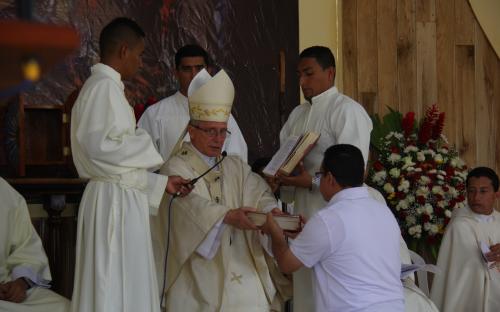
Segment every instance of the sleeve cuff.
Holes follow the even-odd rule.
[[[12,271],[12,272],[11,276],[12,280],[16,280],[19,278],[24,278],[27,280],[31,287],[38,286],[38,287],[49,288],[50,286],[50,281],[44,279],[39,275],[33,271],[34,270],[29,267],[25,266],[16,266]]]

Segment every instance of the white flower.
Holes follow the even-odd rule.
[[[412,195],[408,195],[406,198],[406,199],[410,204],[415,202],[415,197]]]
[[[393,164],[400,160],[401,158],[401,156],[400,155],[395,153],[391,153],[388,158],[388,161]]]
[[[424,186],[419,187],[416,191],[416,195],[419,196],[427,197],[427,196],[429,192],[429,191],[428,187]]]
[[[389,194],[394,193],[394,188],[390,183],[386,183],[383,187],[384,191]]]
[[[408,145],[410,146],[407,146],[404,150],[405,153],[416,152],[418,151],[418,148],[417,147],[413,145]]]
[[[433,186],[432,189],[432,193],[435,194],[444,195],[444,192],[441,186]]]
[[[403,134],[399,132],[394,132],[394,137],[400,140],[401,139],[403,138]]]
[[[408,202],[405,200],[400,200],[397,205],[396,208],[396,210],[400,211],[398,210],[402,209],[404,210],[408,209],[409,205],[408,207]]]
[[[407,193],[409,191],[409,187],[410,185],[409,181],[403,178],[400,183],[398,187],[398,191],[403,191],[401,192]]]
[[[447,209],[444,211],[445,216],[449,218],[451,218],[452,214],[451,210]]]
[[[441,154],[446,154],[444,155],[448,154],[449,150],[448,152],[448,149],[443,147],[444,148],[442,148],[438,150]]]
[[[384,182],[387,176],[387,175],[386,171],[382,170],[375,173],[372,177],[372,181],[379,185],[382,185]]]
[[[432,149],[428,149],[423,151],[424,154],[428,154],[432,157],[434,157],[435,153],[436,155],[435,151],[431,150]]]
[[[424,175],[422,175],[418,181],[418,183],[422,185],[426,185],[430,183],[431,181],[432,180],[428,177]]]
[[[448,204],[446,201],[442,200],[443,201],[438,201],[437,204],[437,206],[441,208],[445,208]]]
[[[438,174],[437,177],[439,180],[444,180],[444,177],[442,175]]]
[[[406,168],[414,166],[416,164],[412,161],[412,157],[411,156],[407,156],[402,159],[402,160],[404,163],[402,167],[402,169],[406,169]]]
[[[430,233],[434,234],[438,233],[439,229],[439,228],[436,224],[432,224],[429,230]]]
[[[425,154],[422,152],[417,152],[417,160],[421,162],[425,161]]]
[[[453,198],[458,197],[459,194],[455,187],[450,186],[448,192],[449,196]]]
[[[400,170],[397,168],[392,168],[391,170],[390,168],[389,175],[392,176],[394,178],[398,178],[400,175]]]
[[[423,227],[425,231],[429,231],[431,227],[431,224],[429,222],[425,222]]]
[[[412,215],[408,215],[406,218],[406,223],[408,226],[413,225],[416,223],[416,218]]]
[[[438,164],[444,163],[443,162],[444,160],[441,154],[436,154],[434,157],[434,161]]]
[[[424,210],[427,215],[432,215],[433,211],[433,209],[432,205],[431,205],[428,203],[427,202],[424,206]]]
[[[415,172],[422,172],[422,168],[415,168]]]

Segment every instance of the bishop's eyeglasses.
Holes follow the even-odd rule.
[[[213,138],[217,136],[226,137],[227,137],[232,133],[227,129],[223,129],[207,128],[203,128],[199,126],[193,124],[189,124],[193,127],[199,130],[204,132],[208,137]]]

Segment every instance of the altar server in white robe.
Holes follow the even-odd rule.
[[[455,213],[446,229],[439,252],[437,264],[442,273],[435,276],[432,287],[431,298],[442,312],[491,312],[500,310],[500,213],[494,209],[496,199],[500,197],[498,176],[491,168],[483,167],[478,167],[469,172],[466,182],[468,206],[461,208]],[[484,258],[481,246],[483,244]]]
[[[333,144],[352,144],[361,150],[366,165],[368,157],[370,138],[373,123],[363,107],[352,99],[340,93],[334,85],[335,73],[335,59],[329,48],[317,46],[313,46],[302,51],[299,58],[298,70],[300,85],[306,101],[294,109],[280,132],[280,141],[282,145],[290,136],[303,134],[310,131],[320,133],[320,137],[316,145],[304,159],[303,166],[299,166],[297,175],[293,177],[281,177],[282,185],[289,185],[281,189],[281,198],[286,202],[294,202],[294,213],[303,214],[307,219],[320,209],[326,206],[327,202],[322,198],[317,182],[313,183],[314,172],[319,171],[323,155],[326,149]],[[294,294],[293,299],[294,311],[314,311],[314,304],[312,290],[312,271],[305,267],[294,273]]]
[[[266,182],[251,170],[249,166],[238,157],[228,156],[223,159],[221,154],[224,141],[229,134],[227,124],[234,96],[234,87],[228,75],[222,69],[212,78],[204,69],[195,78],[190,86],[189,105],[191,118],[188,128],[191,142],[183,142],[182,146],[160,171],[169,175],[180,175],[192,179],[196,178],[220,161],[222,161],[199,180],[190,194],[183,198],[174,198],[169,212],[170,195],[165,197],[160,208],[160,218],[163,225],[160,235],[164,240],[163,248],[167,245],[165,237],[170,236],[166,277],[166,310],[170,312],[177,311],[263,311],[280,310],[289,282],[278,270],[264,249],[260,238],[265,239],[245,214],[249,211],[279,211],[276,200]],[[155,250],[155,256],[164,262],[166,250]],[[171,216],[170,231],[168,220]],[[165,272],[161,267],[158,272]]]
[[[162,165],[163,160],[154,147],[150,137],[143,129],[136,129],[136,123],[132,109],[125,97],[123,79],[130,79],[142,65],[141,56],[144,49],[144,32],[133,20],[118,17],[103,29],[99,39],[101,62],[91,67],[91,75],[82,87],[72,111],[71,130],[71,140],[73,160],[81,178],[89,179],[80,204],[78,219],[75,276],[72,306],[73,312],[156,311],[160,310],[149,224],[149,213],[155,213],[166,190],[172,193],[179,191],[183,193],[188,189],[181,186],[188,181],[178,177],[168,177],[148,172],[148,168]]]
[[[189,85],[196,74],[202,69],[206,69],[209,64],[209,58],[207,53],[204,49],[197,45],[186,45],[179,49],[175,55],[175,75],[179,84],[179,90],[174,94],[147,108],[139,120],[137,125],[149,133],[156,148],[165,160],[168,160],[178,140],[189,121],[189,112],[187,94]],[[230,113],[228,121],[228,129],[231,133],[231,136],[227,138],[224,144],[224,150],[230,155],[237,155],[247,162],[247,145],[234,117]],[[189,142],[189,135],[185,134],[184,140]]]
[[[1,200],[0,207],[0,311],[9,312],[64,312],[69,311],[69,300],[47,289],[51,280],[51,276],[47,257],[43,248],[42,243],[31,222],[25,199],[4,180],[0,177],[0,196]]]

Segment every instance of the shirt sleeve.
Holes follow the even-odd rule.
[[[332,218],[329,222],[328,226],[318,213],[307,222],[301,233],[295,240],[291,240],[290,247],[291,252],[307,267],[310,268],[317,264],[335,251],[343,240],[344,238],[344,230],[343,223],[337,218]],[[329,229],[335,230],[332,236]],[[331,239],[335,236],[334,240]]]
[[[216,254],[221,242],[221,238],[222,234],[226,227],[226,226],[223,222],[223,218],[217,222],[209,232],[207,236],[203,242],[199,246],[196,251],[200,255],[206,259],[211,260]]]
[[[330,121],[334,126],[336,137],[336,144],[350,144],[359,148],[363,155],[364,161],[366,166],[368,158],[370,139],[370,134],[372,130],[372,122],[363,107],[362,107],[357,103],[348,103],[344,107],[340,116],[332,116],[335,120]]]

